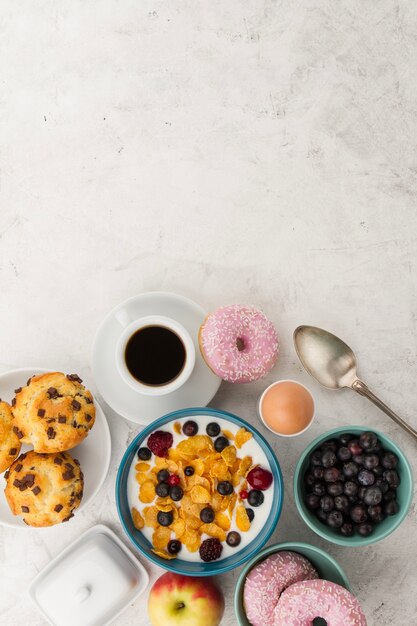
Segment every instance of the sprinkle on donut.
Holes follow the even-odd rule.
[[[263,377],[269,372],[275,363],[279,352],[279,341],[277,333],[273,325],[262,312],[253,306],[239,305],[232,305],[219,308],[209,314],[200,329],[199,336],[200,349],[206,362],[215,374],[227,382],[236,383],[248,383]]]

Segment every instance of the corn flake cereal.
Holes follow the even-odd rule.
[[[139,495],[139,499],[144,503],[150,503],[154,500],[155,496],[155,487],[153,482],[149,480],[145,482],[140,486]]]
[[[241,448],[248,440],[252,438],[252,433],[251,433],[244,428],[243,427],[238,430],[238,431],[235,436],[235,444],[237,448]]]
[[[226,541],[226,534],[224,530],[219,526],[214,523],[207,523],[209,524],[204,524],[200,526],[200,533],[204,533],[210,536],[218,539],[221,541]]]
[[[236,515],[236,524],[239,529],[243,532],[247,532],[250,528],[250,521],[245,507],[241,504],[237,506]]]
[[[170,529],[166,527],[160,526],[153,532],[152,538],[152,543],[155,548],[162,549],[166,547],[170,539],[171,533]]]
[[[224,513],[220,511],[216,513],[215,519],[215,523],[221,528],[225,531],[229,530],[231,525],[231,521],[229,517]]]
[[[141,530],[144,526],[144,520],[140,512],[134,507],[133,507],[131,512],[134,525],[136,529]]]
[[[154,553],[158,556],[167,560],[171,560],[176,558],[176,555],[172,555],[167,552],[166,551],[153,548],[152,551]]]
[[[209,491],[205,488],[199,485],[195,485],[191,490],[190,495],[193,502],[198,503],[209,503],[211,499],[211,495]]]

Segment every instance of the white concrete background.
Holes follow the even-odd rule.
[[[326,548],[344,566],[372,626],[410,626],[417,623],[416,576],[417,517],[415,505],[400,529],[388,539],[365,550],[338,548],[322,541],[306,528],[295,510],[291,490],[293,468],[299,454],[312,437],[335,425],[361,422],[390,434],[415,461],[415,444],[376,409],[349,392],[332,393],[319,389],[300,369],[292,344],[292,330],[300,323],[315,323],[342,335],[358,353],[361,374],[397,411],[417,426],[416,390],[417,362],[417,271],[416,155],[417,6],[414,0],[380,0],[336,2],[332,0],[159,1],[107,0],[3,0],[1,4],[0,105],[0,306],[1,370],[32,364],[77,372],[91,382],[90,349],[96,327],[107,311],[122,299],[145,290],[160,289],[182,292],[209,309],[230,302],[255,303],[275,321],[283,342],[280,361],[266,381],[243,387],[223,385],[212,404],[255,420],[255,401],[260,391],[275,378],[294,377],[310,385],[317,398],[318,418],[310,433],[291,442],[274,442],[286,479],[286,505],[273,540],[303,539]],[[108,412],[114,441],[110,476],[95,502],[67,525],[45,531],[0,529],[0,625],[45,624],[25,597],[29,580],[61,549],[92,524],[104,521],[121,536],[113,498],[115,474],[121,454],[139,429]],[[147,625],[144,596],[116,621],[117,626]],[[236,571],[222,578],[227,605],[223,626],[235,625],[232,602]]]

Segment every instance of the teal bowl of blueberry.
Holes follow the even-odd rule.
[[[411,504],[413,492],[413,479],[411,467],[405,455],[396,443],[384,434],[359,426],[345,426],[330,430],[317,438],[304,450],[297,464],[294,477],[294,494],[297,508],[305,523],[322,538],[339,545],[357,547],[377,542],[385,538],[398,528],[406,516]]]
[[[127,449],[120,463],[116,483],[116,502],[119,518],[125,533],[135,547],[150,561],[170,571],[190,576],[209,576],[227,572],[241,565],[259,553],[275,529],[282,511],[284,488],[280,466],[274,452],[266,440],[252,425],[233,414],[209,408],[190,408],[170,413],[154,422],[137,435]],[[201,544],[190,554],[187,547],[172,531],[174,518],[172,510],[158,510],[156,527],[167,527],[170,531],[169,541],[162,550],[154,551],[152,531],[146,524],[138,529],[131,509],[142,506],[136,495],[140,486],[133,480],[138,462],[155,468],[157,457],[169,457],[169,451],[197,435],[209,437],[214,449],[219,455],[233,443],[226,438],[236,435],[232,442],[237,443],[237,433],[244,430],[251,434],[250,438],[237,449],[238,462],[247,463],[242,479],[246,476],[245,486],[234,485],[229,479],[215,479],[211,488],[211,497],[215,490],[222,499],[236,494],[235,502],[245,508],[251,526],[244,531],[236,523],[237,511],[233,513],[225,540],[211,536],[206,537],[201,524],[210,525],[215,519],[216,512],[212,507],[212,499],[200,510],[198,526],[201,532]],[[173,501],[176,507],[181,508],[188,483],[174,470],[163,469],[156,474],[155,494],[160,500],[166,497]],[[193,478],[194,466],[184,464],[184,476]],[[191,514],[188,506],[185,511],[185,521]],[[165,550],[170,558],[163,558]]]

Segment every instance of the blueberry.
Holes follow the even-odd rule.
[[[189,437],[196,435],[198,432],[198,425],[195,421],[189,420],[185,422],[182,428],[184,434]]]
[[[350,450],[346,447],[341,447],[337,452],[337,456],[340,461],[345,462],[351,459],[351,455],[352,457]]]
[[[191,466],[186,466],[184,470],[184,474],[187,476],[192,476],[195,472],[194,468]]]
[[[335,453],[337,451],[338,447],[338,441],[335,439],[330,439],[322,443],[322,451],[329,450]]]
[[[387,482],[380,478],[377,478],[376,483],[375,481],[375,486],[379,487],[383,495],[384,494],[388,492],[390,488]]]
[[[335,467],[331,467],[324,470],[324,479],[326,482],[330,482],[332,483],[337,481],[341,479],[341,474],[340,470]]]
[[[327,519],[327,525],[333,528],[340,528],[343,524],[343,516],[341,512],[336,510],[333,510],[328,514]]]
[[[228,481],[220,481],[217,486],[217,490],[219,494],[225,496],[230,495],[233,493],[234,489],[232,484]]]
[[[378,444],[378,439],[376,434],[372,432],[365,432],[360,435],[359,442],[363,449],[371,451],[375,449]]]
[[[374,505],[378,505],[382,500],[382,493],[379,487],[373,486],[371,486],[366,489],[363,500],[365,504],[369,506]]]
[[[363,449],[360,444],[358,439],[352,439],[347,445],[347,446],[350,451],[352,455],[358,455],[362,454],[363,450]]]
[[[241,536],[238,532],[234,531],[232,531],[227,534],[226,541],[229,546],[234,547],[238,546],[240,544],[241,540]]]
[[[339,441],[341,442],[342,446],[346,446],[347,445],[349,441],[351,441],[354,437],[352,434],[348,433],[344,433],[339,436]]]
[[[334,500],[331,496],[327,495],[324,495],[320,500],[320,506],[323,511],[327,513],[334,509]]]
[[[200,514],[200,518],[203,523],[211,523],[213,522],[215,518],[215,514],[214,510],[210,507],[206,507],[201,510]]]
[[[362,523],[356,526],[356,530],[358,534],[364,537],[368,536],[373,532],[374,528],[373,524],[371,523]]]
[[[160,497],[163,498],[168,496],[170,491],[170,489],[169,485],[165,482],[161,482],[156,485],[155,490],[156,494]]]
[[[399,486],[400,482],[400,478],[396,470],[386,470],[383,475],[384,480],[388,483],[391,488],[396,488]]]
[[[372,471],[366,469],[362,469],[358,474],[357,479],[360,484],[364,486],[369,486],[374,484],[375,480],[376,480],[375,475]]]
[[[398,512],[399,508],[397,503],[394,499],[387,502],[386,502],[383,508],[384,513],[389,516],[394,515]]]
[[[386,502],[393,500],[395,500],[396,496],[396,492],[394,490],[390,489],[383,494],[383,500]]]
[[[311,490],[313,494],[319,496],[319,497],[323,496],[326,492],[326,488],[323,482],[317,482],[312,486],[312,490]]]
[[[246,511],[250,522],[252,522],[255,516],[253,509],[249,508],[246,508]]]
[[[381,478],[383,476],[384,470],[383,466],[380,464],[377,466],[372,470],[377,478]]]
[[[320,450],[315,450],[310,456],[310,465],[313,466],[320,466],[321,464],[321,460],[322,454]]]
[[[179,540],[170,540],[167,545],[167,552],[170,554],[178,554],[183,546]]]
[[[332,496],[339,496],[344,493],[343,492],[343,483],[340,481],[336,481],[338,482],[331,483],[327,485],[327,493]]]
[[[263,503],[264,499],[264,495],[261,491],[253,489],[249,492],[248,498],[248,502],[251,506],[256,507],[260,506]]]
[[[343,474],[348,478],[352,478],[356,476],[358,474],[359,470],[359,466],[355,463],[352,461],[345,463],[343,466]]]
[[[358,490],[358,496],[359,500],[363,500],[366,492],[367,488],[366,486],[360,486]]]
[[[360,504],[356,504],[351,508],[350,512],[350,516],[353,522],[359,524],[364,523],[367,519],[367,512],[364,506]]]
[[[220,452],[229,445],[229,443],[228,439],[223,436],[219,436],[214,442],[215,451]]]
[[[310,494],[306,496],[305,500],[306,504],[309,509],[314,510],[318,509],[320,505],[320,500],[319,496],[312,494]]]
[[[207,425],[206,429],[206,433],[211,437],[217,437],[220,433],[221,429],[219,425],[215,422],[211,422]]]
[[[183,490],[179,485],[175,485],[170,487],[169,495],[173,501],[180,501],[184,495]]]
[[[372,454],[366,454],[364,458],[364,462],[363,463],[365,468],[369,470],[373,470],[379,466],[380,461],[379,456],[374,453],[370,453]]]
[[[322,455],[321,460],[322,464],[325,468],[329,468],[334,466],[337,462],[337,458],[335,454],[332,450],[325,450]]]
[[[354,532],[353,524],[350,522],[344,522],[342,526],[340,528],[340,533],[345,536],[348,537],[353,536]]]
[[[313,467],[312,468],[310,474],[315,480],[319,480],[323,478],[324,474],[324,468],[321,466],[315,466]]]
[[[304,476],[304,480],[306,484],[306,485],[310,487],[313,486],[316,481],[316,479],[312,473],[310,472],[309,472]]]
[[[386,452],[382,457],[381,461],[384,468],[388,470],[394,469],[397,467],[398,463],[398,458],[394,453]]]
[[[385,520],[385,515],[383,511],[383,507],[379,504],[377,505],[373,505],[368,507],[368,515],[370,519],[374,522],[379,522],[383,521],[384,518]]]
[[[345,495],[339,495],[334,498],[334,503],[335,509],[342,512],[343,513],[348,513],[350,508],[350,503],[348,497]]]
[[[158,482],[164,482],[168,480],[170,474],[169,473],[166,469],[163,469],[159,471],[158,470],[157,477]]]
[[[140,447],[137,453],[138,458],[145,461],[150,459],[152,455],[152,454],[149,448],[145,447],[142,447],[141,449]]]
[[[365,455],[363,454],[359,454],[361,455],[353,455],[352,457],[352,461],[356,463],[357,465],[362,466],[364,463]]]
[[[322,522],[326,524],[327,522],[327,517],[328,513],[327,513],[320,508],[316,511],[316,515],[318,519]]]
[[[169,526],[173,521],[173,514],[171,511],[167,512],[162,511],[158,511],[157,518],[158,523],[162,526]]]
[[[352,481],[346,481],[344,484],[344,491],[345,495],[350,496],[354,496],[356,495],[358,491],[358,484]]]

